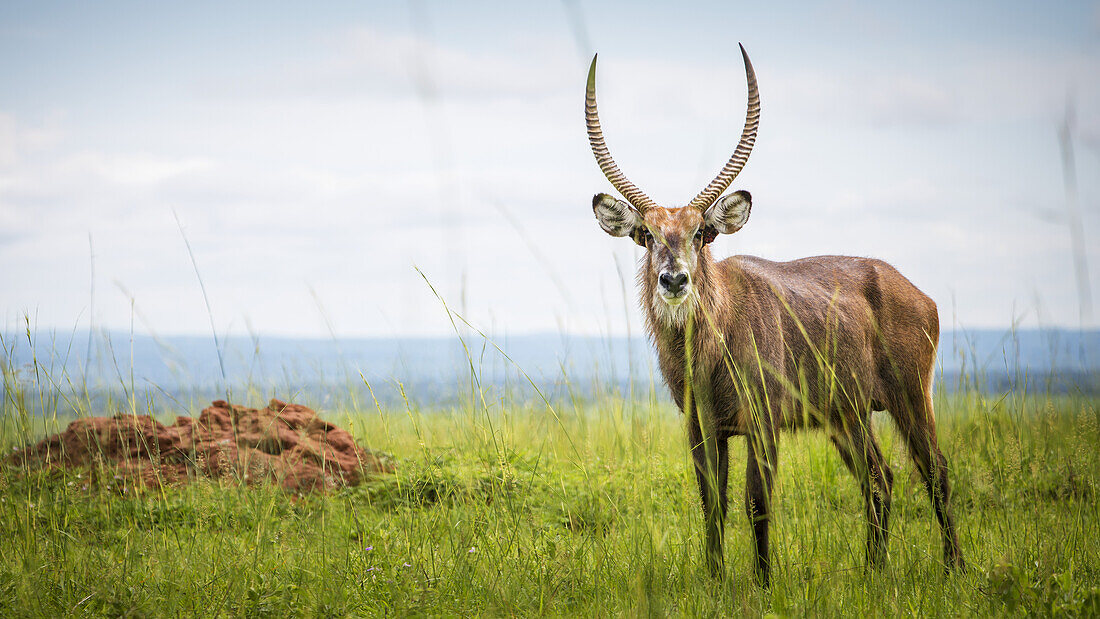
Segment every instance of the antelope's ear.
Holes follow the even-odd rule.
[[[745,191],[738,191],[720,198],[704,213],[705,225],[711,227],[719,233],[728,234],[736,232],[747,222],[751,208],[751,195]]]
[[[593,197],[593,210],[601,228],[611,236],[620,237],[632,235],[637,228],[642,225],[642,220],[638,213],[625,202],[607,194],[600,193]]]

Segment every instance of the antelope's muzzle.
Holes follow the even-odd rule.
[[[675,298],[684,296],[689,283],[689,275],[685,272],[679,272],[675,273],[665,272],[660,274],[658,281],[662,294],[666,298],[671,297]]]

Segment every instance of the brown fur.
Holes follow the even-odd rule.
[[[777,464],[776,435],[780,429],[823,427],[863,490],[868,521],[867,561],[873,567],[885,559],[893,475],[872,434],[871,411],[889,410],[923,479],[942,529],[946,567],[963,564],[950,509],[946,462],[937,445],[931,393],[939,330],[936,304],[890,265],[875,259],[823,255],[789,262],[774,262],[751,256],[735,256],[716,263],[706,242],[714,235],[693,236],[705,224],[698,210],[653,208],[644,213],[645,228],[651,232],[646,255],[639,273],[641,300],[661,371],[677,404],[687,417],[688,434],[704,509],[708,566],[715,574],[723,572],[722,548],[728,468],[728,439],[736,434],[748,437],[746,509],[754,530],[757,576],[766,586],[769,576],[768,535],[771,487]],[[677,258],[688,255],[695,260],[687,268],[693,291],[683,324],[662,318],[668,309],[657,293],[657,276]],[[694,251],[686,252],[685,243],[694,243]]]

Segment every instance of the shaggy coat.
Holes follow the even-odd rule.
[[[734,256],[716,263],[708,243],[718,234],[710,222],[720,214],[660,208],[647,210],[633,237],[648,250],[637,275],[648,332],[657,352],[660,370],[678,407],[684,412],[706,520],[707,565],[716,573],[723,571],[722,542],[727,500],[728,438],[739,435],[748,437],[748,453],[745,507],[753,527],[757,575],[765,585],[769,578],[768,530],[771,488],[777,464],[776,435],[779,430],[812,427],[824,429],[862,488],[868,520],[867,562],[874,567],[885,559],[893,475],[872,433],[871,412],[889,410],[925,483],[943,534],[945,563],[949,567],[962,563],[950,505],[946,462],[938,447],[932,401],[932,387],[939,330],[936,304],[889,264],[875,259],[824,255],[782,263],[751,256]],[[671,269],[686,269],[690,276],[690,293],[683,303],[673,307],[663,299],[659,276]],[[737,227],[747,219],[749,195],[743,191],[745,206]]]

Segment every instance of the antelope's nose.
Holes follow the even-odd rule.
[[[659,275],[659,283],[668,291],[673,294],[677,294],[683,290],[687,284],[688,280],[688,276],[686,272],[671,274],[666,272]]]

